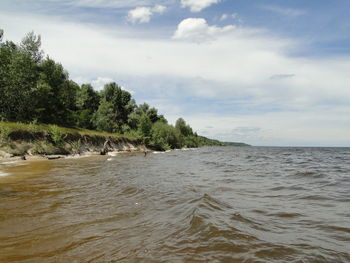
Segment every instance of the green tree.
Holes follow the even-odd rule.
[[[4,43],[0,42],[0,119],[9,119],[9,115],[11,110],[13,106],[10,100],[11,95],[10,81],[11,79],[10,74],[10,70],[11,62],[14,52],[16,52],[17,46],[12,42],[8,41]]]
[[[40,78],[38,84],[39,89],[37,91],[38,94],[36,104],[37,113],[37,118],[39,122],[55,124],[66,126],[72,126],[75,124],[74,113],[76,105],[76,97],[79,87],[77,84],[69,80],[69,76],[67,71],[65,71],[62,65],[48,57],[40,64]]]
[[[186,124],[185,120],[182,118],[180,118],[176,121],[175,128],[179,130],[182,135],[186,137],[187,136],[193,135],[193,131],[191,127],[190,126]]]
[[[165,123],[161,121],[157,121],[153,126],[152,129],[152,141],[151,143],[157,148],[161,150],[166,150],[170,149],[181,148],[181,143],[180,134],[178,130],[177,130],[172,126]]]
[[[77,95],[76,105],[77,109],[77,126],[83,128],[92,129],[96,128],[93,122],[93,118],[94,114],[98,109],[100,102],[100,97],[98,93],[93,88],[90,84],[83,84],[81,88],[78,90]]]
[[[93,119],[96,126],[98,130],[109,132],[117,132],[119,129],[118,125],[117,127],[117,122],[115,122],[115,115],[114,108],[112,103],[105,100],[105,98],[102,98],[100,105],[97,111],[94,115]]]
[[[129,114],[133,111],[133,107],[134,103],[131,99],[131,94],[126,91],[121,89],[115,82],[106,84],[101,94],[101,98],[102,98],[100,106],[95,116],[95,122],[98,129],[106,130],[113,132],[117,132],[122,133],[124,129],[124,126],[128,124],[128,120]],[[101,115],[108,111],[108,118]],[[102,127],[100,123],[104,123]],[[104,121],[99,120],[104,118]]]
[[[34,106],[33,99],[34,101],[33,91],[36,86],[39,76],[38,65],[29,52],[20,48],[12,42],[6,41],[5,43],[1,43],[0,52],[0,82],[1,88],[0,90],[1,116],[9,121],[22,121],[24,122],[30,120],[33,114]],[[25,37],[22,42],[27,41]]]
[[[151,136],[152,123],[147,114],[143,114],[140,119],[139,125],[138,129],[140,134],[145,140],[147,143],[150,140]]]
[[[41,49],[41,36],[39,35],[35,35],[33,31],[31,32],[30,32],[23,38],[21,43],[20,45],[20,49],[25,53],[29,54],[29,56],[33,59],[36,64],[40,63],[43,57],[43,52]]]

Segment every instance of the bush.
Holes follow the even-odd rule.
[[[40,129],[38,125],[37,119],[34,120],[28,124],[28,131],[33,133],[41,131],[40,130]]]
[[[64,142],[64,138],[65,139],[67,135],[61,132],[60,128],[56,125],[49,125],[49,129],[48,132],[51,139],[54,145],[59,147],[63,146]]]
[[[9,127],[2,125],[0,125],[0,139],[1,141],[5,141],[8,140],[9,136],[10,132],[11,134],[11,129]]]
[[[156,147],[165,150],[179,148],[181,147],[181,141],[179,132],[172,126],[160,121],[158,121],[153,125],[152,132],[152,137],[151,144]]]

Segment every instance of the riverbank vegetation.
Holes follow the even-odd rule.
[[[32,32],[28,33],[19,44],[9,41],[2,41],[3,31],[0,30],[0,134],[3,143],[8,138],[15,139],[13,134],[32,134],[34,139],[36,135],[41,134],[50,139],[55,147],[55,139],[62,135],[62,140],[70,134],[80,134],[80,136],[116,136],[141,140],[148,146],[156,149],[163,150],[186,147],[197,147],[207,145],[224,145],[223,143],[200,136],[181,118],[177,120],[175,125],[171,125],[163,115],[159,114],[157,109],[145,103],[138,105],[129,92],[123,89],[114,82],[106,84],[101,91],[95,91],[90,83],[79,85],[70,79],[68,73],[61,64],[52,59],[41,50],[41,40],[40,35],[36,35]]]

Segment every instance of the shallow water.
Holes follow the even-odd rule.
[[[0,262],[194,262],[350,262],[350,148],[275,148],[253,147],[245,148],[217,147],[183,151],[176,151],[160,154],[130,154],[113,157],[97,157],[24,162],[0,165],[0,183]]]

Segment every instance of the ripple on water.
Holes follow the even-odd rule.
[[[307,178],[323,178],[327,177],[327,175],[320,173],[322,172],[314,171],[307,171],[303,172],[297,172],[291,175],[289,175],[289,177],[300,178],[304,179]]]
[[[208,194],[205,194],[199,198],[195,199],[192,200],[191,203],[196,203],[196,206],[199,208],[203,208],[212,211],[222,211],[225,209],[229,209],[233,208],[229,205],[225,203],[214,198]]]
[[[142,193],[144,190],[140,188],[129,186],[122,189],[121,194],[122,195],[132,196]]]
[[[302,217],[302,215],[298,213],[293,213],[283,212],[280,212],[276,213],[269,214],[267,215],[272,216],[281,218],[285,218],[289,219],[288,218],[292,219],[295,218]]]
[[[347,222],[350,217],[347,207],[350,197],[348,191],[349,176],[345,171],[350,169],[349,164],[336,157],[338,150],[278,148],[245,148],[202,148],[192,152],[179,151],[164,155],[159,154],[144,158],[143,154],[113,157],[112,163],[105,158],[78,159],[47,162],[51,166],[44,171],[28,162],[33,173],[40,172],[39,176],[26,178],[23,174],[20,180],[0,180],[0,262],[89,262],[93,263],[118,262],[162,263],[167,262],[214,262],[296,263],[307,262],[350,262],[349,248],[350,230]],[[28,170],[9,167],[1,167],[7,172]]]

